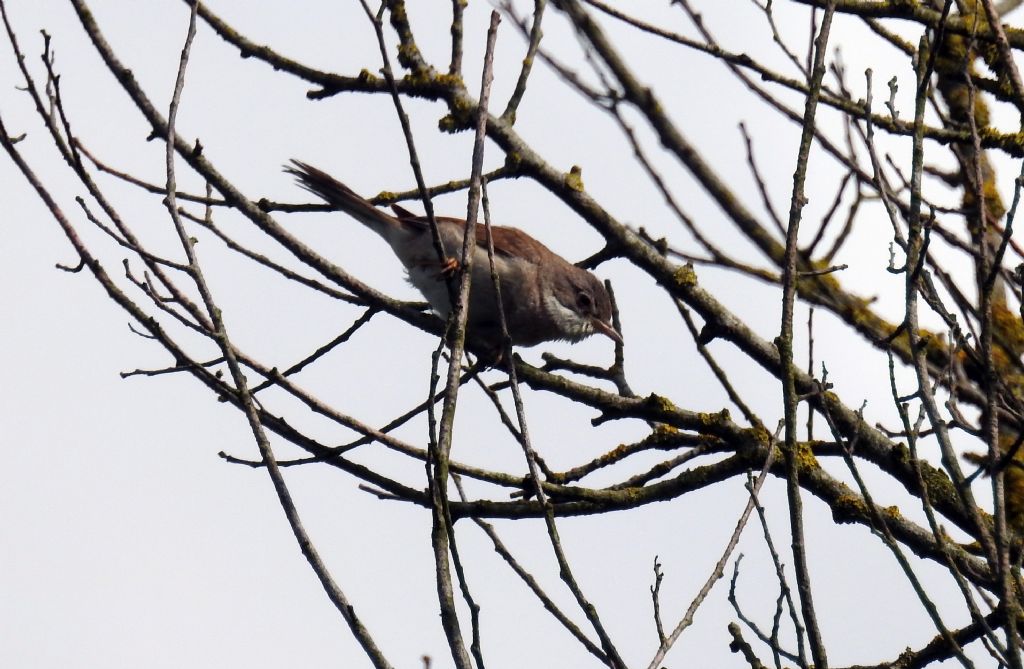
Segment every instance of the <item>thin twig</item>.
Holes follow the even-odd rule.
[[[723,552],[712,571],[690,604],[686,612],[669,635],[663,640],[653,658],[648,665],[648,669],[658,669],[667,653],[685,629],[692,623],[697,610],[706,598],[717,581],[721,579],[729,559],[755,506],[754,496],[760,489],[775,460],[777,450],[775,446],[777,433],[769,445],[763,468],[753,486],[752,492],[743,511]]]
[[[786,238],[785,262],[783,268],[783,298],[781,331],[777,340],[782,368],[783,396],[785,419],[785,445],[783,451],[785,456],[792,545],[799,597],[814,666],[818,669],[828,669],[827,655],[815,614],[808,563],[805,550],[802,506],[799,480],[801,456],[797,449],[797,409],[799,398],[796,382],[794,355],[794,304],[798,273],[798,234],[803,208],[807,201],[804,190],[818,99],[825,70],[825,53],[836,2],[830,0],[826,7],[815,43],[814,66],[808,78],[810,91],[805,103],[804,122],[798,154]]]

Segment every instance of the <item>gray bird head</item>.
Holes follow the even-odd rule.
[[[564,338],[574,342],[596,333],[604,334],[618,343],[622,343],[622,337],[612,326],[612,310],[610,297],[602,282],[594,275],[588,271],[568,263],[551,266],[547,278],[551,290],[545,298],[545,306]]]

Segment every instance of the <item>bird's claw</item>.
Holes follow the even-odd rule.
[[[452,278],[457,273],[461,266],[459,260],[453,257],[448,257],[441,263],[441,267],[437,279],[442,280]]]

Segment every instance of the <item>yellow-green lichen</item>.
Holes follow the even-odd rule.
[[[464,96],[455,96],[449,103],[449,113],[439,120],[438,126],[441,131],[448,133],[453,133],[468,129],[472,127],[472,122],[477,110],[471,101]]]
[[[676,406],[671,401],[664,397],[651,392],[646,399],[646,403],[658,412],[668,413],[672,413],[678,410]]]
[[[716,426],[723,425],[729,422],[730,418],[730,414],[728,409],[724,408],[721,411],[712,413],[710,412],[702,412],[697,414],[700,421],[703,425],[710,426]]]
[[[858,496],[852,493],[839,495],[831,505],[834,520],[839,523],[848,523],[863,518],[867,515],[867,510],[863,500]]]
[[[433,76],[433,82],[438,85],[452,90],[464,88],[464,82],[461,76],[457,74],[442,73],[438,73]]]
[[[685,265],[681,265],[674,271],[673,276],[676,285],[683,287],[691,287],[697,285],[697,278],[692,263],[686,263]]]
[[[882,510],[887,517],[892,520],[902,520],[902,515],[897,505],[891,505],[893,506],[886,507]]]
[[[412,68],[419,54],[418,48],[412,43],[400,43],[397,50],[399,63],[405,67]]]
[[[564,177],[564,182],[566,186],[575,191],[580,192],[584,191],[584,185],[582,177],[582,168],[577,165],[573,165],[568,173]]]
[[[796,459],[800,470],[816,469],[820,467],[817,459],[808,443],[804,442],[796,444]]]
[[[357,80],[365,84],[373,84],[378,81],[378,77],[373,74],[368,70],[364,68],[358,73]]]
[[[444,133],[453,134],[466,129],[464,126],[460,125],[452,115],[448,114],[440,118],[438,122],[438,129]]]
[[[1018,156],[1024,146],[1024,131],[1013,133],[1004,133],[990,126],[978,127],[978,134],[983,144],[992,143],[997,145],[1001,148],[1012,152]]]
[[[921,467],[921,474],[927,489],[933,494],[937,491],[946,490],[950,490],[951,486],[951,481],[945,471],[931,467]]]

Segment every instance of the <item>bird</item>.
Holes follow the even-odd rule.
[[[612,323],[612,306],[609,294],[601,280],[592,273],[569,262],[523,231],[515,227],[491,226],[495,268],[498,275],[508,334],[513,345],[528,347],[551,341],[577,342],[594,334],[601,334],[621,345],[624,341]],[[459,267],[454,258],[443,264],[439,259],[428,218],[417,215],[396,204],[391,206],[393,215],[382,210],[324,171],[298,160],[283,168],[295,178],[300,186],[365,225],[385,240],[406,269],[409,282],[422,293],[434,311],[444,319],[451,311],[451,301],[445,279]],[[499,354],[505,349],[498,306],[488,261],[486,225],[476,224],[476,245],[472,264],[473,272],[468,303],[466,343],[476,353]],[[446,255],[461,250],[467,221],[459,218],[436,216],[435,220]]]

